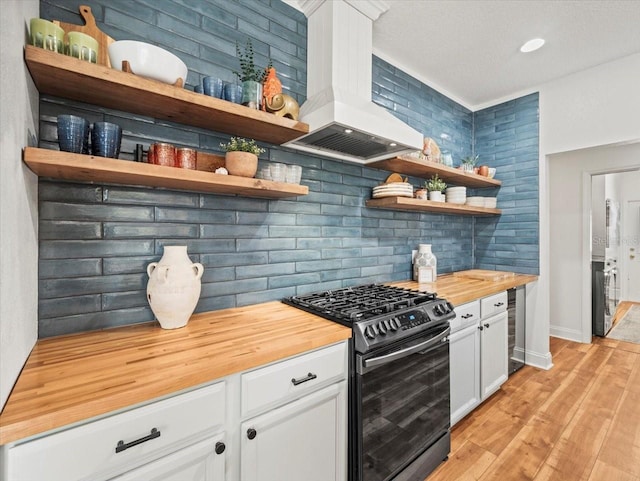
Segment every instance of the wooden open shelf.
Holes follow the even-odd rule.
[[[435,174],[442,178],[445,182],[461,186],[484,188],[485,187],[497,187],[501,185],[501,181],[471,173],[467,173],[459,169],[449,167],[439,163],[424,160],[410,159],[396,157],[394,158],[371,162],[366,164],[366,166],[392,172],[424,178],[429,178]]]
[[[308,186],[277,182],[259,179],[217,174],[210,172],[169,167],[137,162],[64,152],[53,150],[28,147],[24,149],[23,159],[30,169],[39,176],[93,183],[108,183],[166,188],[209,193],[262,198],[281,198],[308,195]]]
[[[35,47],[28,44],[25,48],[25,60],[36,86],[41,94],[46,94],[166,120],[242,137],[247,137],[275,144],[281,144],[308,133],[309,128],[307,124],[278,116],[160,82]]]
[[[465,205],[442,202],[436,202],[425,200],[406,197],[383,197],[385,198],[371,199],[366,201],[366,206],[368,207],[395,210],[428,212],[438,214],[472,215],[475,216],[487,216],[500,215],[502,210],[489,208],[475,207]]]

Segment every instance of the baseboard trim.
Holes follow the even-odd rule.
[[[528,365],[545,370],[549,370],[553,367],[552,356],[550,352],[544,353],[539,353],[527,350],[525,353],[525,363]]]
[[[581,343],[583,342],[582,337],[582,332],[579,330],[566,328],[562,327],[550,326],[550,336]]]

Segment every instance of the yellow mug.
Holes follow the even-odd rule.
[[[47,20],[39,18],[32,18],[30,21],[30,41],[32,45],[52,51],[60,53],[64,53],[64,30],[59,26]]]
[[[92,37],[84,33],[76,31],[67,32],[66,54],[73,57],[93,63],[97,63],[97,58],[99,46],[98,42]]]

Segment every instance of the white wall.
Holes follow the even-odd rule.
[[[0,172],[0,408],[2,409],[17,377],[37,338],[37,276],[38,260],[37,177],[27,169],[21,161],[22,149],[28,144],[29,134],[35,139],[38,115],[38,95],[23,60],[23,46],[26,42],[29,18],[39,17],[39,0],[3,0],[0,28],[0,62],[2,66],[0,73],[0,158],[2,165]]]
[[[584,180],[582,169],[560,170],[560,174],[550,172],[556,162],[568,161],[569,158],[557,157],[552,154],[608,145],[623,148],[626,142],[640,141],[640,53],[572,75],[540,87],[540,216],[541,273],[539,284],[539,295],[534,305],[536,322],[541,333],[546,328],[551,334],[589,343],[591,338],[583,333],[586,317],[586,303],[590,294],[590,281],[588,273],[574,256],[564,259],[559,253],[584,253],[582,234],[563,237],[570,229],[560,227],[554,218],[553,226],[549,215],[560,216],[582,233],[584,210],[576,211],[576,202],[566,202],[572,194],[558,200],[558,184],[549,185],[556,180],[565,181],[570,189],[575,189],[576,178]],[[602,172],[623,167],[612,163],[606,151],[593,160],[590,168]],[[578,277],[569,277],[561,269],[563,265]],[[573,312],[562,306],[575,306]],[[587,234],[586,242],[588,250],[589,239]],[[580,196],[583,208],[585,200]],[[559,259],[555,265],[553,259]]]

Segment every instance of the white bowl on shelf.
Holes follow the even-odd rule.
[[[180,77],[184,87],[188,71],[186,64],[177,56],[166,50],[151,44],[143,42],[130,40],[122,40],[111,43],[108,47],[109,58],[112,67],[118,70],[122,70],[122,61],[128,61],[132,72],[137,75],[156,80],[169,84],[174,84]]]
[[[496,208],[497,204],[497,198],[495,197],[485,197],[484,202],[484,207],[489,208]]]

